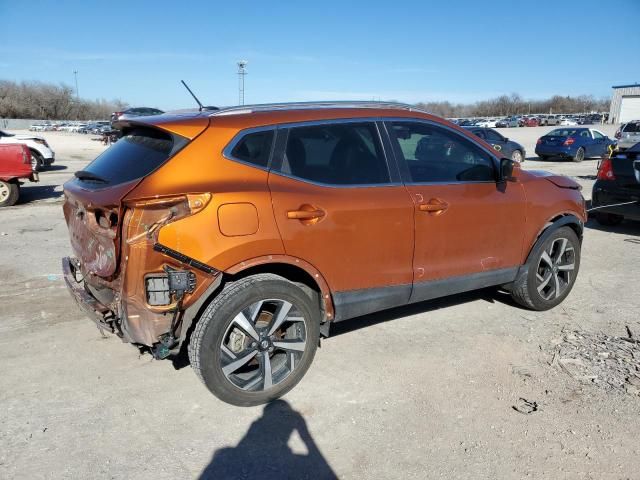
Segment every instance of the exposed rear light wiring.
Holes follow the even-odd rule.
[[[173,197],[136,201],[126,205],[133,209],[133,215],[131,219],[126,241],[128,245],[141,241],[148,241],[155,242],[158,230],[163,226],[180,219],[197,213],[204,209],[211,199],[211,194],[205,193],[203,194],[191,194]]]

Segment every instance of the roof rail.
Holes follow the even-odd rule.
[[[227,107],[222,107],[208,116],[213,117],[227,115],[286,110],[328,109],[351,108],[382,108],[395,109],[429,113],[415,106],[407,104],[395,102],[361,101],[313,101],[311,102],[300,102],[278,103],[247,105]]]

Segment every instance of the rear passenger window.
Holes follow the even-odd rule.
[[[486,133],[486,137],[488,141],[493,142],[503,142],[504,138],[499,134],[498,133],[491,130],[487,130]]]
[[[274,130],[265,130],[260,132],[249,133],[240,139],[231,152],[231,156],[236,159],[262,167],[267,167],[274,135]]]
[[[314,182],[338,185],[372,185],[390,183],[389,174],[376,127],[374,123],[342,123],[296,127],[290,128],[285,153],[280,172]]]
[[[491,156],[478,146],[459,134],[426,123],[410,122],[392,122],[392,128],[407,166],[411,182],[418,183],[429,183],[433,182],[450,183],[466,181],[495,181],[495,173]]]

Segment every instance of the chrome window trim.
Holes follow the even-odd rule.
[[[271,163],[276,141],[276,137],[277,125],[269,125],[265,126],[253,127],[241,130],[236,134],[224,148],[221,155],[228,160],[239,163],[268,172],[270,171]],[[240,159],[232,155],[233,150],[242,139],[249,134],[262,132],[265,131],[273,131],[273,137],[266,167]]]
[[[391,162],[406,162],[405,158],[396,159],[393,150],[389,153],[385,147],[382,134],[377,122],[405,122],[424,123],[437,128],[441,128],[464,137],[458,130],[446,125],[428,119],[407,117],[394,117],[366,116],[359,117],[319,119],[284,123],[277,123],[244,129],[239,131],[224,148],[222,154],[227,160],[239,163],[287,178],[298,180],[305,183],[322,187],[337,188],[363,188],[409,186],[438,186],[468,184],[496,184],[498,180],[488,181],[458,181],[436,182],[408,182],[402,181],[402,174],[399,182],[391,182]],[[336,123],[372,123],[376,129],[385,160],[390,179],[389,183],[375,184],[328,184],[309,180],[272,169],[273,156],[277,137],[276,130],[289,130],[290,128],[332,124]],[[274,136],[267,166],[265,167],[233,157],[230,153],[245,135],[266,130],[274,130]],[[472,139],[466,139],[490,156],[494,163],[494,170],[498,171],[499,160],[492,152]],[[390,133],[385,132],[388,136],[389,140],[394,141]]]

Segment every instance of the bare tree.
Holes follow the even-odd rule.
[[[421,102],[416,105],[438,116],[450,117],[504,116],[522,114],[563,113],[585,113],[595,111],[600,112],[609,111],[610,98],[597,99],[591,95],[581,95],[576,97],[556,95],[548,99],[536,100],[527,100],[515,92],[510,95],[504,95],[491,99],[481,101],[471,104],[453,104],[447,101],[431,102]]]
[[[0,79],[0,118],[28,118],[49,120],[77,120],[100,119],[108,118],[111,112],[125,109],[127,104],[119,99],[108,101],[103,99],[94,101],[75,98],[73,88],[65,84],[57,85],[39,82],[14,82]]]

